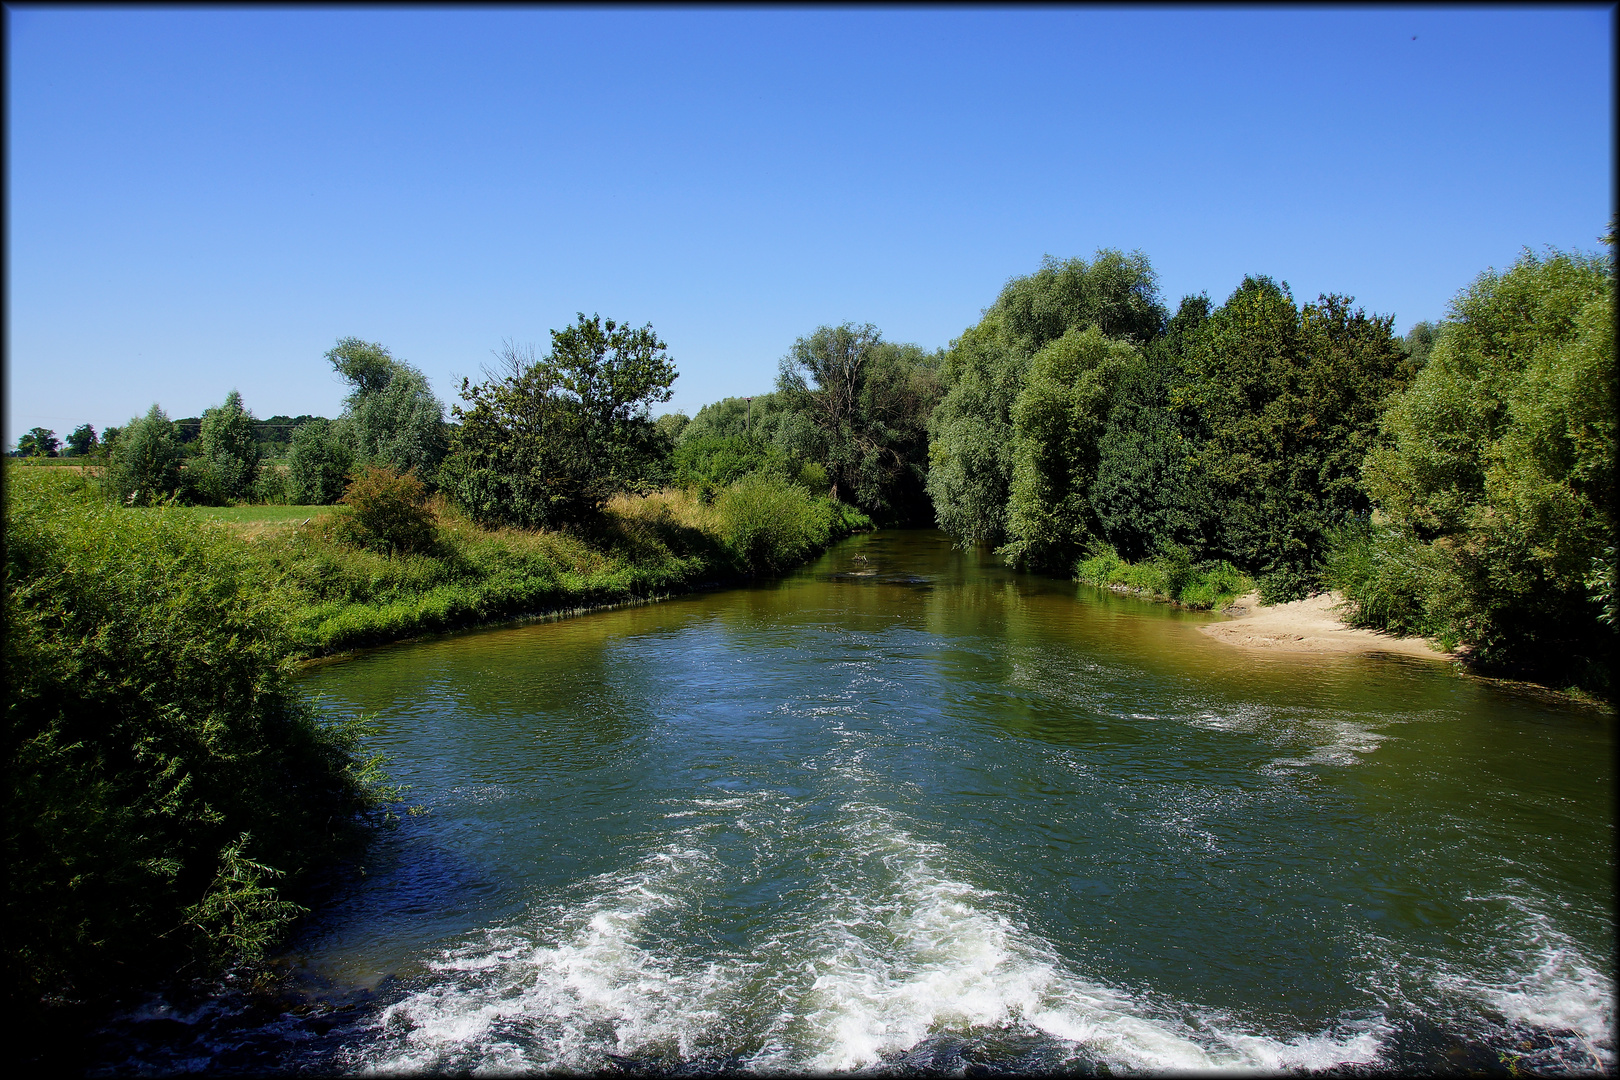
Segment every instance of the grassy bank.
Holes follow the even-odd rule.
[[[1132,593],[1162,602],[1176,603],[1189,608],[1204,610],[1223,605],[1255,588],[1253,580],[1225,561],[1196,563],[1184,550],[1135,563],[1127,562],[1111,551],[1104,551],[1081,559],[1075,566],[1074,579],[1082,583]]]
[[[290,636],[300,656],[314,657],[439,631],[563,609],[574,609],[673,594],[710,584],[740,581],[785,570],[871,523],[856,510],[796,489],[744,480],[706,504],[690,493],[676,491],[614,498],[595,527],[577,532],[482,529],[442,500],[437,503],[437,537],[426,552],[392,556],[348,546],[335,539],[337,514],[296,516],[277,528],[263,521],[242,523],[235,528],[260,563],[272,571],[287,614]]]

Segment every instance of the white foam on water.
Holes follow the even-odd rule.
[[[1612,1071],[1616,1064],[1614,1018],[1615,984],[1611,975],[1585,957],[1576,943],[1543,911],[1519,896],[1502,895],[1467,898],[1504,903],[1509,923],[1493,937],[1520,943],[1507,949],[1491,975],[1442,969],[1432,977],[1439,988],[1483,1002],[1512,1023],[1548,1032],[1572,1030],[1601,1071]]]
[[[1337,1040],[1326,1035],[1288,1042],[1245,1032],[1194,1031],[1183,1019],[1149,1008],[1124,993],[1069,971],[1051,946],[997,908],[997,896],[938,871],[942,848],[916,839],[884,808],[856,805],[847,808],[854,821],[843,832],[849,851],[821,904],[822,920],[770,943],[782,953],[801,956],[807,985],[791,993],[774,1023],[768,1047],[749,1062],[757,1067],[840,1071],[868,1066],[903,1053],[943,1030],[963,1035],[1006,1028],[1044,1034],[1069,1045],[1070,1059],[1084,1057],[1135,1070],[1260,1069],[1374,1061],[1379,1036],[1367,1030]]]
[[[605,1052],[645,1053],[654,1048],[679,1058],[690,1057],[698,1048],[693,1037],[718,1020],[721,1012],[709,1001],[728,979],[719,966],[683,967],[637,942],[648,917],[683,904],[681,881],[712,869],[712,856],[703,850],[676,843],[651,854],[630,871],[598,879],[599,894],[562,917],[562,930],[553,944],[538,944],[524,928],[493,931],[482,941],[444,954],[429,966],[438,977],[433,985],[385,1009],[378,1021],[388,1045],[382,1058],[369,1062],[369,1071],[384,1072],[451,1069],[481,1071],[545,1068],[599,1068]]]

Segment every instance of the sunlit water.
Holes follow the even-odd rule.
[[[296,941],[280,996],[149,1003],[107,1034],[107,1068],[499,1071],[614,1068],[687,1070],[1004,1069],[1608,1069],[1614,1067],[1612,716],[1487,685],[1423,659],[1282,656],[1238,650],[1196,632],[1210,618],[1009,571],[928,531],[860,536],[781,583],[381,650],[313,671],[305,685],[331,712],[373,715],[394,774],[425,809],[374,844],[364,877],[345,886]]]

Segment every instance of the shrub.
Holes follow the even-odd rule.
[[[145,417],[132,419],[119,433],[113,446],[111,460],[103,478],[110,495],[127,504],[147,506],[155,505],[177,495],[181,486],[181,453],[171,421],[158,405],[154,404]]]
[[[353,546],[393,554],[423,551],[432,547],[436,538],[435,515],[426,505],[427,493],[424,485],[411,472],[401,473],[387,466],[371,465],[364,468],[349,485],[340,501],[353,512],[339,520],[337,527],[338,539]]]
[[[740,566],[752,572],[777,572],[802,560],[809,552],[826,544],[834,522],[831,502],[762,472],[745,476],[716,497],[714,505],[718,515],[722,539]]]
[[[364,766],[354,755],[354,732],[321,724],[289,687],[284,614],[271,578],[225,527],[204,525],[183,508],[133,512],[98,499],[81,485],[41,482],[9,474],[5,561],[6,771],[4,830],[6,988],[20,1005],[54,994],[98,992],[131,977],[147,980],[260,952],[298,910],[287,890],[338,848],[354,816],[373,804]]]
[[[1074,569],[1074,580],[1099,587],[1120,586],[1197,609],[1208,609],[1231,600],[1253,587],[1253,582],[1226,561],[1209,561],[1195,564],[1187,550],[1170,544],[1166,555],[1136,563],[1125,562],[1105,543],[1094,542],[1091,553],[1077,562]]]

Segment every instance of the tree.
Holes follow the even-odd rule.
[[[172,423],[158,405],[154,404],[144,417],[133,419],[120,430],[104,480],[110,493],[121,501],[134,505],[152,505],[176,495],[181,483],[181,452],[175,437]]]
[[[54,431],[40,427],[35,427],[18,439],[17,455],[21,457],[57,457],[59,443]]]
[[[833,499],[841,496],[870,513],[903,520],[915,514],[923,500],[927,444],[926,421],[939,397],[938,360],[916,346],[886,343],[875,326],[849,324],[822,328],[799,340],[781,362],[776,398],[796,420],[786,422],[777,439],[795,456],[821,464],[828,474]]]
[[[1382,416],[1383,443],[1366,457],[1364,481],[1394,537],[1383,543],[1411,551],[1427,570],[1404,583],[1412,594],[1394,608],[1423,610],[1423,622],[1449,628],[1488,669],[1606,689],[1614,644],[1614,628],[1604,623],[1603,593],[1612,589],[1615,499],[1616,375],[1613,329],[1614,266],[1611,258],[1553,251],[1543,258],[1527,251],[1508,271],[1484,273],[1453,301],[1447,323],[1422,371]]]
[[[1035,274],[1010,280],[982,320],[951,344],[940,369],[944,395],[931,418],[928,487],[939,526],[964,543],[1000,543],[1007,535],[1007,506],[1013,482],[1013,404],[1021,392],[1034,354],[1069,332],[1095,327],[1104,337],[1141,345],[1154,341],[1163,330],[1167,314],[1158,298],[1156,276],[1145,255],[1102,249],[1089,263],[1081,259],[1058,260],[1048,256]]]
[[[1351,516],[1365,514],[1370,506],[1360,483],[1360,464],[1376,436],[1379,407],[1403,385],[1405,354],[1391,333],[1392,318],[1367,315],[1344,296],[1326,295],[1298,310],[1286,286],[1263,277],[1248,277],[1200,329],[1189,352],[1189,380],[1175,395],[1179,404],[1190,411],[1202,435],[1196,463],[1210,485],[1221,527],[1220,553],[1257,577],[1266,600],[1292,600],[1319,587],[1319,566],[1329,532]]]
[[[253,415],[244,407],[240,393],[233,389],[221,405],[205,411],[201,421],[200,438],[201,454],[192,468],[200,474],[195,485],[203,501],[222,503],[242,498],[249,492],[257,475],[260,459]]]
[[[1067,571],[1089,540],[1101,532],[1089,490],[1096,473],[1099,441],[1107,421],[1112,393],[1124,369],[1137,356],[1135,347],[1126,342],[1109,339],[1094,325],[1084,330],[1071,330],[1041,349],[1032,361],[1026,383],[1013,408],[1013,474],[1007,513],[1008,543],[1000,550],[1012,563]]]
[[[669,400],[676,371],[651,326],[634,328],[579,314],[577,324],[552,333],[553,347],[548,356],[536,358],[533,348],[507,343],[498,355],[500,363],[479,386],[464,380],[454,415],[460,420],[445,467],[445,485],[477,521],[549,528],[593,518],[607,498],[658,466],[659,433],[650,416],[652,404]]]
[[[294,430],[288,452],[288,469],[293,501],[301,505],[331,505],[342,496],[354,458],[351,442],[344,431],[341,422],[314,417]]]
[[[1100,249],[1089,264],[1079,257],[1061,261],[1047,255],[1036,274],[1013,279],[1003,290],[995,304],[1011,342],[1031,355],[1069,331],[1095,325],[1104,336],[1145,344],[1161,332],[1168,314],[1157,296],[1157,278],[1146,256],[1139,251],[1128,254],[1112,249]]]
[[[1207,295],[1186,296],[1164,335],[1127,362],[1114,397],[1107,427],[1099,442],[1097,475],[1090,496],[1104,539],[1124,558],[1131,561],[1168,553],[1172,547],[1197,553],[1216,549],[1215,521],[1203,475],[1192,467],[1198,446],[1195,428],[1172,404],[1172,397],[1185,381],[1186,352],[1191,339],[1209,316],[1211,306]]]
[[[596,461],[615,486],[639,477],[656,454],[656,433],[651,416],[651,406],[671,400],[673,382],[678,376],[665,343],[658,338],[650,323],[641,327],[624,326],[595,314],[588,319],[578,312],[576,324],[552,332],[552,347],[549,361],[558,374],[561,387],[571,395],[581,421],[580,433],[587,456]]]
[[[86,456],[94,452],[98,445],[97,433],[94,427],[88,423],[78,426],[67,438],[67,445],[73,456]]]
[[[938,526],[964,544],[999,544],[1005,536],[1006,508],[1012,480],[1012,406],[1023,386],[1028,357],[1011,345],[1002,330],[1000,315],[993,311],[951,344],[942,363],[941,378],[947,390],[931,416],[927,491],[933,503]]]
[[[351,439],[356,460],[365,463],[387,464],[400,472],[412,471],[427,480],[433,476],[447,449],[443,404],[434,396],[425,376],[412,366],[393,358],[386,347],[348,336],[325,355],[337,373],[354,387],[345,400],[344,431]]]

